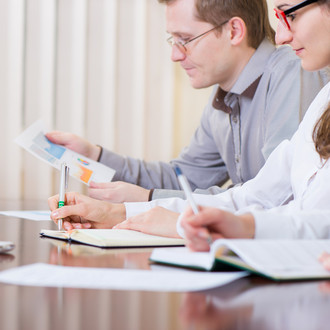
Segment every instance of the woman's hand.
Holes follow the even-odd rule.
[[[194,214],[190,208],[185,213],[182,219],[181,224],[185,232],[185,237],[187,241],[187,246],[194,251],[209,251],[210,240],[213,241],[222,238],[253,238],[255,234],[255,224],[253,216],[250,214],[246,214],[237,216],[230,212],[211,207],[199,207],[200,212],[198,214]]]
[[[148,211],[140,214],[139,214],[124,221],[114,227],[114,229],[129,229],[138,231],[143,232],[149,234],[168,237],[180,238],[176,230],[176,225],[179,214],[169,210],[158,206]]]
[[[326,252],[323,252],[321,256],[320,255],[319,260],[322,264],[324,268],[330,271],[330,254]]]

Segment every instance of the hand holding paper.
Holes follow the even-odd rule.
[[[99,182],[107,182],[111,181],[115,173],[114,170],[85,156],[57,144],[53,143],[46,138],[45,131],[41,121],[37,121],[16,138],[15,142],[38,158],[51,165],[59,170],[63,162],[66,162],[70,170],[70,175],[88,185],[90,181]],[[69,144],[67,145],[72,147],[74,146]]]
[[[46,138],[53,143],[61,146],[71,150],[84,156],[92,160],[97,161],[100,155],[100,147],[91,143],[85,139],[72,133],[65,132],[59,131],[50,131],[45,134]]]

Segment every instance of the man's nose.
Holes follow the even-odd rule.
[[[175,62],[183,61],[184,60],[186,56],[185,52],[182,51],[178,46],[174,44],[172,47],[171,58],[172,61]]]

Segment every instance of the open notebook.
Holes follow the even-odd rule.
[[[76,229],[71,231],[41,230],[40,235],[45,237],[49,237],[64,240],[100,247],[130,247],[145,246],[143,247],[152,246],[181,246],[185,244],[183,239],[170,238],[146,234],[137,231],[120,229]]]
[[[154,250],[149,260],[156,262],[171,265],[200,269],[209,271],[220,269],[225,265],[229,265],[239,269],[243,269],[275,280],[316,279],[330,278],[330,272],[324,269],[318,260],[319,255],[324,251],[330,252],[330,240],[267,240],[219,239],[213,243],[209,252],[191,252],[186,248],[162,249]]]

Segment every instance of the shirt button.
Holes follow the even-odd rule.
[[[238,163],[239,163],[240,159],[240,157],[238,156],[235,157],[235,162]]]
[[[236,115],[234,116],[232,116],[232,121],[236,124],[238,121],[238,119]]]

